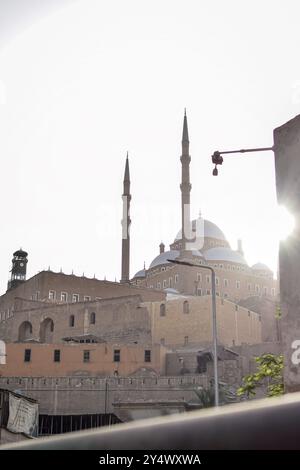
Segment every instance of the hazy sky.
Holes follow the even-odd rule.
[[[235,249],[237,238],[242,237],[247,261],[252,264],[259,260],[276,270],[279,223],[276,200],[273,153],[228,157],[217,178],[212,176],[211,153],[216,150],[271,146],[273,129],[298,114],[300,107],[300,31],[299,27],[300,3],[296,0],[275,1],[201,0],[132,0],[24,1],[0,0],[0,114],[1,208],[0,293],[5,290],[13,251],[21,247],[29,252],[28,276],[44,269],[60,270],[110,279],[120,278],[121,252],[122,183],[126,152],[129,151],[132,194],[131,275],[155,258],[161,239],[168,247],[180,227],[180,161],[183,112],[187,107],[190,140],[192,193],[191,197],[193,217],[201,210],[203,216],[219,225]]]

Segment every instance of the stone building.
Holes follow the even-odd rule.
[[[6,349],[7,362],[0,366],[0,376],[9,377],[40,377],[89,376],[96,377],[142,375],[154,376],[165,375],[165,365],[166,349],[160,345],[153,346],[130,344],[113,344],[99,341],[96,337],[90,337],[90,342],[83,343],[71,341],[65,344],[38,344],[33,342],[23,343],[8,343]]]
[[[212,342],[212,330],[211,297],[207,295],[199,297],[170,295],[165,302],[145,302],[141,305],[146,306],[151,316],[151,323],[152,339],[154,344],[158,343],[166,345],[170,348],[198,346]],[[221,344],[229,347],[242,344],[255,344],[262,342],[261,329],[261,316],[257,313],[233,303],[225,299],[217,298],[217,321],[218,339]]]
[[[93,279],[60,273],[56,273],[49,271],[42,271],[26,281],[24,281],[14,288],[8,290],[5,294],[0,297],[0,322],[14,315],[14,312],[30,305],[35,307],[48,305],[73,305],[76,309],[76,304],[110,298],[116,298],[131,295],[140,295],[143,300],[164,300],[166,296],[164,292],[156,290],[151,290],[141,286],[133,286],[129,284]]]
[[[27,301],[18,298],[21,308],[14,311],[13,315],[0,323],[0,336],[7,343],[40,343],[52,344],[72,342],[77,343],[109,343],[130,345],[135,344],[150,347],[159,344],[168,346],[169,348],[203,344],[212,341],[211,296],[178,296],[169,294],[166,300],[161,301],[144,302],[140,295],[135,295],[94,301],[78,302],[74,304],[61,304]],[[261,343],[261,316],[257,313],[219,297],[217,301],[217,315],[218,337],[220,343],[228,346]]]
[[[132,280],[133,284],[155,289],[171,290],[181,294],[199,296],[211,294],[211,278],[210,273],[204,266],[212,267],[216,274],[216,295],[237,303],[241,300],[254,296],[269,298],[275,302],[278,295],[278,285],[270,268],[263,263],[259,263],[249,266],[244,256],[242,241],[238,240],[237,250],[232,249],[222,230],[214,223],[201,217],[190,221],[190,198],[191,188],[189,167],[191,159],[189,152],[189,139],[187,119],[185,114],[183,127],[181,164],[182,168],[182,179],[180,187],[181,193],[181,203],[182,225],[174,240],[170,245],[170,249],[166,251],[164,243],[160,242],[158,255],[153,259],[148,268],[144,268],[136,273]],[[187,258],[198,267],[190,267],[173,264],[170,260]]]
[[[130,272],[130,205],[131,201],[129,163],[127,157],[123,185],[122,256],[121,282],[110,282],[43,270],[26,281],[27,253],[21,249],[14,253],[11,276],[6,293],[0,297],[0,339],[6,347],[0,362],[0,385],[13,390],[23,390],[41,403],[42,412],[49,417],[70,415],[93,413],[97,422],[100,414],[112,413],[116,416],[136,416],[146,405],[159,414],[185,409],[194,396],[196,387],[210,387],[213,374],[211,369],[212,315],[211,303],[212,295],[211,275],[207,267],[213,268],[216,274],[217,316],[218,342],[226,351],[219,356],[220,378],[237,387],[246,364],[251,359],[242,360],[234,349],[261,344],[263,340],[279,341],[278,325],[273,321],[272,314],[276,309],[278,286],[271,270],[260,262],[251,267],[247,264],[240,240],[237,250],[232,249],[222,230],[214,223],[200,218],[190,221],[190,199],[191,195],[189,141],[187,118],[185,113],[183,128],[181,164],[182,171],[181,192],[181,228],[167,251],[161,242],[159,252],[148,268],[144,268],[131,279]],[[205,371],[196,369],[200,355],[211,358]],[[187,259],[198,266],[190,267],[171,263],[172,261]],[[179,357],[192,365],[185,372]],[[166,377],[172,372],[181,377]],[[62,417],[59,427],[64,429]],[[268,346],[259,349],[268,352]]]

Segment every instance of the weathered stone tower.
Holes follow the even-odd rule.
[[[186,112],[185,110],[183,126],[182,145],[182,154],[180,158],[182,167],[182,175],[180,188],[181,190],[181,199],[182,221],[182,250],[185,250],[187,240],[191,238],[190,229],[190,194],[191,190],[190,175],[190,171],[189,169],[191,158],[189,154],[189,140],[187,120]]]
[[[130,203],[131,199],[130,188],[130,178],[129,167],[128,152],[127,154],[123,185],[123,193],[122,197],[123,201],[123,207],[122,230],[122,257],[121,278],[121,282],[129,282],[130,277],[130,226],[131,222],[130,215]]]
[[[12,289],[16,287],[20,284],[26,281],[26,275],[28,259],[27,260],[28,255],[29,254],[21,249],[20,249],[13,254],[11,274],[11,279],[9,280],[7,290],[8,290]]]

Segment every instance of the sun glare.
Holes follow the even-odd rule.
[[[278,206],[277,213],[276,221],[275,221],[277,229],[276,231],[278,239],[279,240],[284,240],[293,232],[295,224],[295,220],[292,214],[283,206]]]

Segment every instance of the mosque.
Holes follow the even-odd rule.
[[[238,240],[237,250],[232,249],[222,230],[213,222],[200,218],[190,221],[190,195],[191,191],[190,170],[189,139],[187,117],[185,112],[183,126],[181,163],[182,171],[182,178],[180,187],[181,193],[181,203],[182,225],[174,240],[170,245],[170,249],[166,251],[163,242],[159,246],[159,253],[150,264],[148,269],[144,268],[136,273],[130,282],[134,284],[154,289],[161,289],[172,295],[180,294],[202,296],[211,294],[211,276],[209,270],[205,266],[213,268],[216,275],[216,295],[236,302],[254,296],[275,298],[278,293],[277,281],[269,267],[262,263],[258,263],[252,266],[248,265],[245,259],[241,240]],[[188,258],[191,263],[198,267],[189,267],[171,263],[173,261]],[[129,238],[127,238],[127,246],[123,245],[122,261],[129,259]],[[129,179],[128,161],[127,170],[124,181]],[[130,197],[130,192],[124,191],[124,194]],[[124,281],[129,273],[122,277]]]

